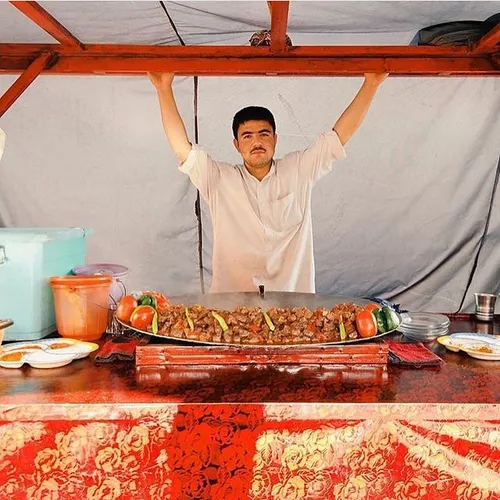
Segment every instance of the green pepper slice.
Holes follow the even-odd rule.
[[[399,325],[399,319],[395,311],[389,307],[385,306],[382,309],[384,315],[386,320],[387,327],[387,331],[389,331],[397,329]]]
[[[143,305],[150,306],[156,309],[156,300],[153,296],[148,294],[145,294],[140,297],[138,301],[138,305]]]
[[[375,309],[371,312],[375,317],[377,325],[377,329],[378,333],[384,333],[388,331],[389,331],[387,324],[386,318],[381,309]]]
[[[190,316],[188,308],[186,306],[185,310],[185,314],[188,322],[189,327],[193,332],[194,330],[194,323],[191,317]]]
[[[275,330],[275,326],[272,321],[270,317],[267,312],[264,311],[263,313],[265,321],[270,330],[270,331],[274,332]]]
[[[228,330],[228,326],[226,322],[223,317],[214,311],[212,311],[212,315],[217,321],[220,325],[222,329],[225,333],[226,330]]]
[[[340,319],[339,325],[340,337],[341,341],[347,340],[346,339],[347,337],[344,323],[342,317]]]

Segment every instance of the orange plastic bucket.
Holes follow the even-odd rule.
[[[61,336],[81,340],[98,340],[106,330],[108,322],[109,308],[109,294],[113,276],[56,276],[49,279],[54,298],[57,330]]]

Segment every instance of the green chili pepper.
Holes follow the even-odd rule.
[[[341,341],[347,340],[346,339],[347,337],[344,323],[342,318],[341,316],[339,325],[340,337]]]
[[[264,318],[267,325],[269,327],[270,331],[274,332],[275,330],[275,326],[272,321],[270,317],[267,312],[263,312]]]
[[[190,316],[188,308],[186,306],[185,311],[185,313],[188,323],[189,326],[192,331],[194,330],[194,323],[191,317]]]
[[[213,317],[217,320],[221,327],[224,332],[227,330],[228,330],[228,326],[226,322],[222,316],[217,313],[213,311],[212,312]]]

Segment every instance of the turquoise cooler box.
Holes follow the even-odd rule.
[[[71,274],[72,268],[83,264],[85,260],[87,237],[92,231],[88,229],[78,228],[0,228],[0,319],[11,318],[15,324],[5,331],[4,341],[21,340],[33,340],[43,338],[56,330],[55,312],[52,291],[48,280],[51,276]]]

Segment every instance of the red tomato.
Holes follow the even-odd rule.
[[[380,308],[380,306],[379,304],[371,303],[365,307],[365,310],[372,312],[372,311]]]
[[[116,313],[116,317],[121,321],[125,322],[129,322],[132,314],[135,309],[139,305],[135,297],[131,295],[125,295],[120,301],[117,307]]]
[[[146,328],[152,324],[152,320],[156,313],[155,309],[151,306],[138,306],[133,312],[130,318],[130,323],[132,327],[142,330],[148,330]]]
[[[376,335],[377,331],[377,325],[376,320],[373,314],[369,311],[365,309],[365,310],[359,312],[356,316],[356,328],[361,337],[366,338],[372,337]]]

